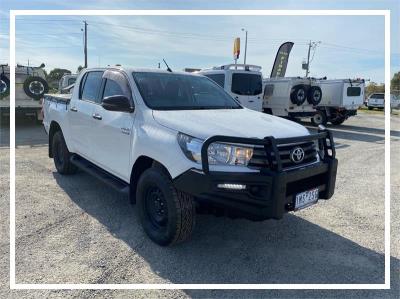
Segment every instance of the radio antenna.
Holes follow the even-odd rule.
[[[163,61],[167,67],[167,71],[170,72],[172,72],[172,69],[170,68],[164,58]]]

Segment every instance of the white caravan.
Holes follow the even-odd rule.
[[[258,111],[262,111],[262,75],[260,66],[239,64],[228,64],[230,65],[225,65],[202,70],[197,73],[205,76],[213,80],[242,105],[250,109]]]
[[[305,117],[314,115],[316,111],[316,107],[322,99],[322,92],[317,80],[312,78],[292,77],[276,77],[263,80],[263,111],[266,113],[282,117],[297,118]]]
[[[357,114],[357,109],[363,105],[364,96],[365,82],[363,79],[336,79],[328,80],[319,80],[319,85],[322,91],[322,99],[318,106],[315,114],[311,119],[312,123],[316,125],[323,124],[330,122],[335,125],[340,125],[349,117]]]

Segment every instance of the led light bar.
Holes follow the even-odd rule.
[[[240,184],[224,183],[220,184],[218,184],[217,187],[223,189],[238,190],[242,190],[246,189],[246,185]]]

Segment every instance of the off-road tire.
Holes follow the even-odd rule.
[[[327,117],[325,112],[323,111],[316,111],[316,112],[312,118],[311,116],[311,123],[315,126],[319,126],[320,124],[325,125],[327,124]]]
[[[307,90],[305,85],[301,84],[296,86],[295,86],[291,89],[290,98],[292,103],[297,105],[300,106],[306,101],[307,97]]]
[[[59,174],[68,175],[76,173],[78,169],[75,165],[70,162],[71,154],[68,150],[63,135],[61,131],[57,131],[54,135],[52,139],[52,153],[54,161],[55,166]]]
[[[45,93],[48,93],[49,89],[48,82],[47,84],[46,80],[40,77],[36,76],[29,76],[24,82],[23,87],[24,91],[27,95],[35,100],[39,100],[43,97]],[[31,90],[35,89],[39,92],[35,93]]]
[[[193,197],[176,189],[173,185],[172,181],[167,173],[158,167],[151,167],[143,172],[139,179],[136,195],[139,216],[144,230],[151,240],[161,246],[168,246],[182,242],[188,239],[191,235],[195,225],[196,212]],[[166,218],[166,223],[161,224],[155,223],[150,210],[149,205],[153,206],[152,199],[154,198],[149,195],[153,190],[159,190],[162,197],[163,206],[167,214],[162,216]]]
[[[1,82],[2,80],[2,84],[5,84],[5,90],[2,92],[0,92],[0,99],[4,98],[8,96],[10,92],[10,81],[6,75],[5,74],[1,74],[0,77]]]
[[[340,118],[337,118],[333,120],[329,121],[334,125],[340,125],[347,119],[343,117]]]
[[[307,99],[308,103],[312,104],[312,105],[316,106],[321,102],[322,98],[322,91],[320,87],[318,86],[313,86],[308,90]]]

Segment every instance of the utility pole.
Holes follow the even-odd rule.
[[[309,71],[310,56],[311,46],[312,46],[311,39],[308,45],[308,50],[307,63],[306,74],[306,78],[308,77]]]
[[[245,47],[244,60],[244,64],[246,67],[246,63],[247,49],[247,45],[248,35],[248,31],[243,28],[240,30],[245,31]]]
[[[83,21],[84,25],[84,68],[87,68],[88,67],[87,60],[87,25],[88,25],[86,21]]]
[[[307,61],[305,71],[306,69],[306,76],[307,78],[309,74],[310,64],[310,55],[312,49],[314,51],[313,56],[313,58],[315,53],[316,47],[322,42],[320,41],[316,42],[312,42],[311,39],[308,45],[308,50]],[[311,61],[313,59],[312,57]],[[304,67],[303,68],[304,70]]]

